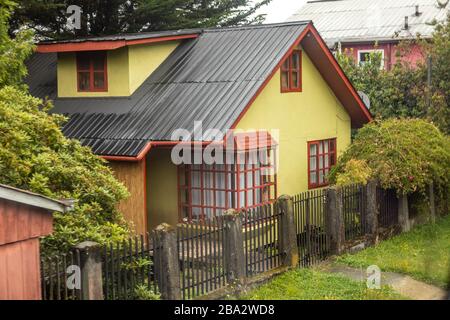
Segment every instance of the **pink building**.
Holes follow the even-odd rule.
[[[400,41],[415,39],[419,34],[423,39],[431,38],[434,29],[433,21],[441,21],[445,20],[450,8],[449,1],[425,0],[317,0],[309,1],[295,14],[289,18],[290,21],[299,20],[312,20],[314,24],[331,49],[336,50],[352,49],[355,60],[363,64],[372,50],[381,52],[384,62],[384,68],[389,69],[396,61],[397,46]],[[404,58],[414,64],[425,59],[419,47],[413,46]]]

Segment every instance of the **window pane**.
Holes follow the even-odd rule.
[[[102,72],[94,72],[94,88],[97,89],[103,89],[105,88],[104,73]]]
[[[323,154],[323,142],[320,142],[319,145],[319,154]]]
[[[282,72],[281,76],[282,78],[282,88],[284,89],[288,89],[289,87],[289,85],[288,72]]]
[[[289,70],[289,59],[286,59],[282,65],[282,70]]]
[[[323,184],[325,181],[324,172],[321,170],[319,173],[319,184]]]
[[[317,145],[315,144],[311,144],[310,147],[310,156],[316,156],[317,154]]]
[[[324,148],[324,153],[328,153],[329,151],[329,145],[328,141],[324,143],[324,144],[325,150]]]
[[[86,91],[90,89],[90,74],[87,72],[80,72],[78,78],[79,84],[78,82],[79,90],[82,91]]]
[[[325,162],[324,166],[325,168],[329,168],[330,167],[330,163],[329,159],[330,161],[330,156],[328,155],[326,156],[325,157]]]
[[[317,184],[317,177],[316,172],[311,172],[310,175],[310,183],[313,184]]]
[[[299,88],[299,73],[294,71],[293,73],[292,71],[292,84],[293,88]]]
[[[335,165],[336,163],[335,159],[336,159],[335,153],[332,153],[330,156],[330,163],[331,167]]]
[[[319,159],[319,169],[323,169],[324,168],[323,165],[324,161],[324,157],[322,156],[320,156]]]
[[[334,140],[330,140],[330,151],[335,151],[335,140],[333,139]]]
[[[311,157],[310,160],[310,171],[315,171],[317,168],[317,158],[315,157]]]
[[[81,55],[77,57],[78,63],[78,70],[83,70],[85,71],[90,69],[90,64],[89,57],[85,55]]]
[[[292,68],[296,70],[298,70],[300,65],[300,53],[298,52],[294,52],[292,58]]]
[[[92,58],[94,70],[99,71],[103,71],[105,66],[105,55],[103,54],[94,54]]]

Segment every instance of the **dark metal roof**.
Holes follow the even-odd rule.
[[[149,141],[170,141],[172,133],[177,129],[186,129],[192,131],[195,121],[202,121],[204,130],[214,128],[223,131],[230,128],[286,53],[299,37],[309,22],[293,22],[291,23],[204,30],[198,38],[184,41],[140,87],[131,97],[122,98],[56,98],[53,112],[67,114],[70,118],[63,130],[66,136],[81,140],[83,144],[90,146],[98,155],[137,156]],[[30,83],[32,92],[41,92],[33,87],[35,83]]]
[[[204,29],[184,29],[182,30],[177,30],[154,32],[145,32],[124,34],[120,34],[104,36],[72,39],[62,40],[48,40],[42,41],[38,44],[53,44],[74,43],[78,43],[90,41],[98,42],[105,41],[118,41],[125,40],[129,41],[134,40],[148,39],[152,39],[166,37],[178,36],[194,34],[200,34]]]

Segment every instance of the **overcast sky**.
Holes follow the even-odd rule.
[[[283,22],[289,17],[304,4],[305,4],[307,0],[272,0],[272,2],[267,6],[261,9],[261,13],[267,14],[267,18],[265,23],[274,23]]]

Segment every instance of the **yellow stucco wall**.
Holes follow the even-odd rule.
[[[279,146],[278,195],[284,194],[293,195],[308,190],[307,160],[307,141],[337,138],[338,157],[351,142],[351,119],[304,51],[303,52],[303,92],[289,93],[280,93],[280,71],[275,75],[238,124],[236,129],[243,129],[266,130],[279,129]]]
[[[178,222],[178,210],[177,167],[171,162],[171,150],[167,149],[152,149],[147,157],[147,200],[148,222],[148,230],[152,230],[161,223],[168,223],[175,226]]]
[[[178,45],[180,41],[173,41],[164,43],[136,45],[108,51],[107,56],[108,92],[78,92],[77,86],[76,57],[76,53],[62,53],[58,54],[58,64],[57,68],[58,82],[58,97],[107,97],[128,96],[132,94],[156,69],[173,51]]]

